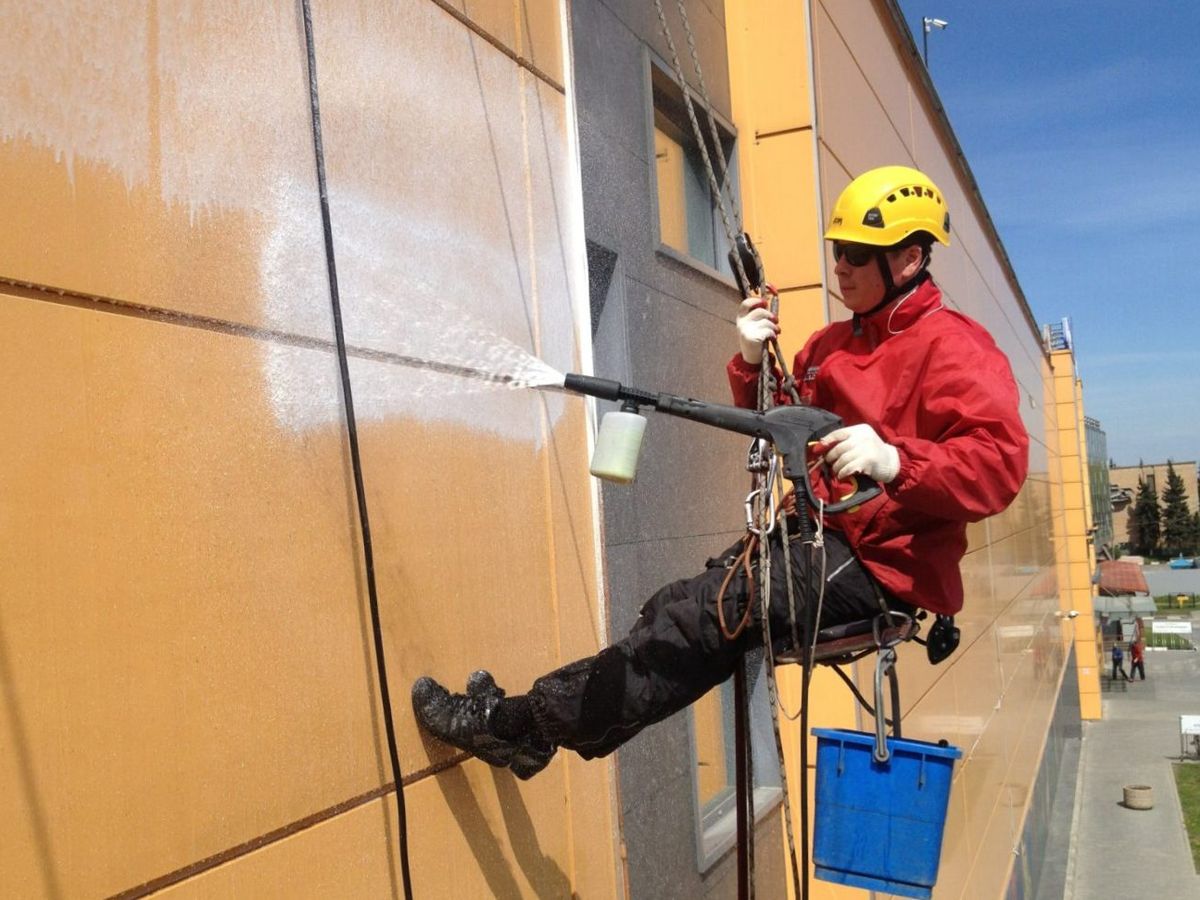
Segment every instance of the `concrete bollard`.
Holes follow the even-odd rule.
[[[1129,809],[1148,810],[1153,808],[1152,787],[1145,785],[1126,785],[1124,789],[1124,806]]]

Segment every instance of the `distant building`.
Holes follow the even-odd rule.
[[[1160,463],[1108,468],[1108,474],[1113,499],[1112,527],[1116,544],[1129,546],[1131,538],[1130,533],[1131,513],[1136,499],[1139,478],[1148,481],[1161,502],[1167,482],[1168,463]],[[1197,464],[1195,460],[1183,461],[1172,460],[1170,464],[1183,481],[1189,511],[1194,514],[1200,507],[1200,497],[1197,486]]]
[[[1094,534],[1093,539],[1098,557],[1111,556],[1115,540],[1112,497],[1113,491],[1109,476],[1106,434],[1101,428],[1098,420],[1084,416],[1088,479],[1092,504]]]

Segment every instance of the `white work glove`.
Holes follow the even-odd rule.
[[[853,475],[860,473],[882,484],[891,483],[899,473],[900,463],[897,449],[882,440],[869,424],[858,424],[833,431],[821,440],[822,447],[828,448],[823,459],[832,467],[834,477],[840,480],[849,480]]]
[[[736,322],[741,355],[746,362],[752,365],[761,363],[763,355],[763,343],[777,336],[781,332],[778,323],[767,307],[765,301],[757,297],[749,297],[741,303]]]

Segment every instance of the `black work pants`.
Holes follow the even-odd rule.
[[[537,679],[528,695],[541,736],[588,759],[607,755],[644,728],[688,706],[731,676],[745,652],[762,645],[761,600],[756,594],[750,623],[734,641],[720,633],[716,602],[727,571],[726,563],[742,548],[740,544],[712,560],[702,574],[664,586],[645,605],[628,635],[594,656],[578,660]],[[838,532],[825,532],[825,588],[819,628],[871,618],[881,610],[876,585]],[[776,651],[793,649],[782,541],[777,532],[772,536],[770,618],[772,642]],[[795,586],[796,618],[802,637],[806,606],[810,601],[805,573],[809,548],[793,537],[789,549]],[[748,581],[741,572],[734,575],[723,597],[725,626],[732,630],[741,619],[748,601]],[[818,562],[811,581],[818,592],[822,574]],[[904,612],[912,608],[893,600],[888,605]]]

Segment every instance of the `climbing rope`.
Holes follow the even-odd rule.
[[[760,498],[755,508],[755,519],[738,562],[733,565],[718,597],[718,614],[722,633],[731,639],[741,634],[753,608],[754,580],[749,571],[749,558],[756,542],[759,549],[759,598],[772,723],[780,771],[785,823],[794,892],[797,898],[808,898],[809,822],[807,812],[808,741],[802,739],[800,751],[801,782],[803,879],[798,870],[779,714],[795,720],[782,706],[778,692],[769,619],[771,596],[771,542],[767,537],[775,525],[774,483],[770,465],[751,466],[753,484],[751,495]],[[720,167],[720,178],[714,169],[661,1],[655,0],[657,14],[708,180],[731,250],[729,256],[740,286],[747,296],[766,294],[769,312],[778,317],[779,294],[761,279],[750,280],[732,221],[743,235],[729,186],[731,214],[726,206],[724,185],[729,185],[728,167],[683,0],[676,0]],[[825,584],[825,557],[822,538],[823,508],[814,534],[806,508],[797,512],[801,526],[800,540],[807,549],[805,564],[806,596],[804,642],[798,625],[794,579],[786,514],[778,515],[784,558],[792,646],[802,651],[801,732],[808,735],[808,698]],[[764,350],[759,381],[757,409],[765,411],[775,404],[775,388],[780,387],[795,405],[802,402],[777,340],[771,338]],[[740,564],[746,570],[749,596],[746,613],[733,631],[725,627],[722,598],[727,584]],[[741,884],[743,873],[739,868],[739,893],[749,896],[753,891],[752,829],[738,838],[747,840],[750,871],[747,885]],[[738,788],[748,795],[746,816],[752,821],[752,775]],[[821,586],[814,587],[812,580],[820,556]],[[766,447],[759,452],[773,455],[773,448]]]
[[[310,0],[301,0],[306,43],[308,84],[314,145],[327,268],[341,386],[346,416],[347,433],[355,486],[374,643],[374,650],[383,716],[397,804],[398,847],[405,900],[413,900],[408,852],[406,809],[401,770],[389,692],[369,519],[338,285],[331,218],[329,204],[320,116],[314,39]]]
[[[731,216],[725,202],[724,192],[712,165],[706,141],[700,127],[687,83],[666,18],[661,0],[654,0],[662,31],[668,46],[675,75],[680,86],[686,110],[692,127],[693,135],[701,155],[714,202],[717,206],[730,247],[734,247],[736,234],[740,229],[740,223],[736,233],[730,220]],[[693,51],[693,57],[698,73],[700,66],[686,12],[681,1],[679,7],[684,28]],[[714,135],[717,133],[710,100],[701,77],[700,82],[706,115],[709,119]],[[741,284],[749,284],[741,259],[735,255],[732,259]],[[724,155],[719,137],[715,142],[722,164],[722,180],[727,181]]]

